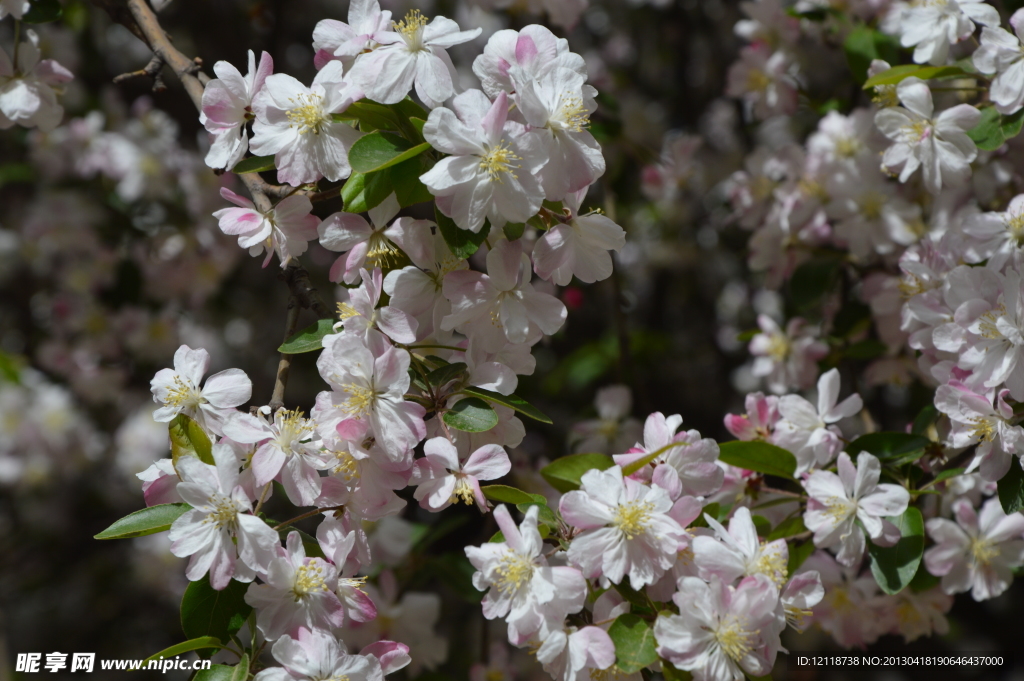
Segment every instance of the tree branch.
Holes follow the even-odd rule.
[[[307,271],[300,266],[290,265],[281,272],[280,278],[286,282],[292,295],[296,297],[302,306],[315,312],[320,320],[334,317],[334,312],[324,303],[317,290],[312,284]]]
[[[284,394],[290,370],[292,355],[287,353],[281,353],[273,393],[269,405],[272,414],[284,405]],[[289,297],[284,342],[296,333],[301,304],[294,294]]]

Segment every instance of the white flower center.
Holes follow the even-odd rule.
[[[902,130],[907,137],[909,142],[920,143],[928,139],[932,134],[933,130],[931,121],[926,119],[920,118],[903,127]]]
[[[535,568],[533,561],[518,552],[508,550],[494,570],[498,577],[495,583],[498,589],[504,594],[514,593],[531,579]]]
[[[856,513],[857,505],[855,501],[835,496],[831,496],[826,499],[824,503],[826,507],[825,515],[830,518],[835,525],[838,525]]]
[[[580,97],[571,95],[562,95],[559,100],[559,105],[554,120],[558,123],[562,129],[574,132],[581,132],[588,128],[590,123],[589,114],[586,110]]]
[[[765,544],[761,541],[761,547],[749,573],[750,574],[763,574],[771,579],[780,589],[786,581],[788,574],[788,566],[780,551],[774,550],[768,551],[764,550]]]
[[[491,181],[503,182],[502,174],[507,173],[517,180],[517,175],[512,171],[521,167],[514,162],[523,160],[513,152],[504,140],[495,147],[489,150],[486,155],[482,157],[479,165],[480,169],[487,172]]]
[[[979,323],[979,331],[981,336],[989,340],[995,340],[1004,339],[1004,335],[997,325],[1000,317],[1005,316],[1006,310],[1002,303],[999,306],[982,314]]]
[[[297,127],[300,135],[310,132],[319,135],[325,125],[331,122],[331,117],[323,110],[323,99],[320,95],[313,93],[300,95],[296,98],[289,99],[295,105],[285,113],[290,122],[289,128]]]
[[[349,398],[341,405],[336,405],[341,410],[353,416],[357,417],[366,413],[372,411],[377,395],[376,391],[370,386],[361,386],[354,383],[342,385],[342,389],[349,394]]]
[[[360,479],[360,473],[359,462],[349,451],[334,451],[333,453],[336,460],[335,464],[331,470],[333,475],[339,475],[343,477],[346,482]]]
[[[746,622],[740,618],[730,619],[722,623],[714,633],[714,637],[720,648],[728,657],[738,662],[753,650],[753,640],[760,631],[750,631],[745,628]]]
[[[366,256],[366,260],[370,263],[383,269],[393,269],[393,265],[399,251],[384,234],[384,230],[382,229],[372,233],[368,241],[368,250]]]
[[[625,534],[628,540],[632,540],[635,536],[645,533],[651,523],[651,514],[654,508],[654,504],[649,502],[631,501],[617,507],[612,524]]]
[[[322,566],[317,564],[302,565],[296,570],[295,581],[292,589],[296,602],[313,593],[328,591],[324,578],[324,571]]]
[[[779,363],[785,361],[790,354],[792,349],[788,339],[784,334],[774,334],[770,336],[766,353],[770,358]]]
[[[214,508],[201,523],[214,523],[218,529],[224,529],[233,530],[236,526],[239,509],[233,500],[229,497],[215,492],[210,498],[210,503]]]
[[[450,497],[451,503],[457,503],[461,502],[471,506],[474,502],[474,493],[464,474],[456,472],[456,484]]]
[[[186,383],[181,377],[176,375],[172,384],[168,386],[168,393],[165,399],[165,404],[184,409],[193,409],[208,401],[203,398],[200,391],[189,382]]]
[[[861,195],[858,200],[858,207],[861,214],[866,220],[876,220],[881,217],[883,208],[887,201],[886,196],[880,192],[872,191],[868,191]]]
[[[288,410],[279,413],[280,420],[278,426],[279,432],[275,439],[276,443],[285,454],[291,454],[297,444],[306,439],[312,434],[314,426],[313,421],[304,419],[302,410]]]
[[[402,37],[406,43],[408,50],[412,52],[424,50],[426,49],[422,41],[422,30],[429,20],[417,9],[410,10],[403,21],[395,22],[394,28]]]
[[[1005,223],[1010,238],[1017,242],[1017,246],[1024,245],[1024,213],[1008,214]]]
[[[982,537],[976,537],[971,540],[970,549],[971,555],[976,565],[983,567],[990,565],[993,560],[1000,555],[1001,551],[992,540]]]
[[[977,438],[979,442],[989,442],[994,439],[996,430],[994,420],[983,416],[970,418],[970,422],[975,425],[969,431],[972,438]]]

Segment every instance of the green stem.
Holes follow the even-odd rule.
[[[13,68],[14,74],[18,74],[18,62],[20,42],[21,25],[21,21],[16,19],[15,21],[13,57]]]
[[[326,512],[339,510],[344,508],[344,505],[340,505],[336,506],[323,508],[318,508],[290,519],[282,522],[272,527],[273,530],[278,531],[283,528],[301,520]]]

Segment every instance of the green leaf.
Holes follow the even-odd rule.
[[[429,116],[429,112],[411,98],[411,97],[407,97],[399,102],[389,106],[398,116],[409,119],[414,118],[425,119]]]
[[[615,465],[613,460],[608,455],[597,453],[581,453],[558,458],[539,471],[543,478],[557,490],[563,493],[574,490],[579,489],[582,475],[591,470],[605,470]]]
[[[499,503],[514,504],[512,505],[535,503],[542,503],[546,504],[546,499],[541,495],[531,494],[513,487],[504,485],[489,485],[480,487],[487,499]]]
[[[118,520],[103,531],[93,537],[99,540],[118,539],[138,537],[168,531],[172,523],[192,507],[184,503],[167,503],[153,506],[136,511]]]
[[[353,173],[343,186],[341,194],[345,212],[354,213],[365,213],[381,203],[393,192],[389,172],[378,172],[367,175],[359,173]]]
[[[511,408],[517,412],[537,421],[548,424],[553,424],[552,420],[531,404],[516,394],[506,395],[473,386],[469,386],[463,389],[464,393],[485,399],[505,406]]]
[[[551,527],[556,527],[558,524],[558,519],[552,510],[547,504],[546,500],[540,501],[532,501],[525,503],[521,503],[517,504],[517,509],[525,515],[531,506],[539,506],[538,517],[538,522]],[[541,495],[532,495],[536,497]]]
[[[282,536],[282,542],[286,540],[287,535],[291,532],[297,532],[301,540],[304,549],[308,558],[326,558],[326,557],[317,539],[304,531],[295,527],[294,525],[287,525],[277,530]],[[268,519],[269,522],[273,523],[275,522]]]
[[[923,436],[897,432],[877,432],[864,435],[856,439],[845,448],[854,460],[860,452],[865,451],[885,461],[915,452],[928,446],[932,442]]]
[[[321,319],[290,337],[278,348],[278,352],[286,354],[299,354],[323,349],[323,337],[334,333],[333,326],[336,320],[330,319]]]
[[[419,178],[425,171],[424,157],[420,156],[390,167],[388,171],[391,184],[401,207],[406,207],[420,203],[432,201],[434,197]]]
[[[918,435],[923,435],[936,420],[938,416],[938,411],[934,404],[929,403],[919,412],[913,423],[911,433]]]
[[[923,561],[922,561],[914,577],[909,584],[910,589],[916,593],[927,591],[939,585],[942,579],[929,573]]]
[[[210,439],[196,421],[184,414],[180,414],[169,423],[169,434],[173,465],[176,465],[181,456],[195,456],[205,463],[212,465],[215,464],[212,454],[212,445]]]
[[[749,329],[749,330],[739,333],[736,338],[737,342],[746,343],[750,341],[761,332],[760,329]]]
[[[761,537],[765,537],[771,532],[771,525],[766,517],[759,515],[752,515],[751,520],[755,528],[756,534]]]
[[[815,548],[812,540],[810,539],[798,545],[794,544],[789,547],[789,558],[787,568],[788,575],[793,575],[812,553],[814,552]]]
[[[890,63],[896,61],[899,56],[899,43],[895,38],[872,29],[864,25],[859,25],[851,31],[844,42],[844,50],[851,72],[858,83],[863,83],[867,78],[868,70],[873,60],[880,59]]]
[[[247,681],[249,675],[250,659],[248,653],[244,653],[233,669],[233,672],[230,681]]]
[[[456,402],[443,416],[443,420],[447,425],[460,431],[474,433],[485,432],[497,425],[499,419],[493,408],[480,398],[470,397]]]
[[[724,442],[719,445],[720,451],[719,460],[728,464],[749,470],[785,478],[793,479],[797,464],[795,456],[789,451],[762,441],[737,441]]]
[[[1004,511],[1008,514],[1014,513],[1024,508],[1024,471],[1016,461],[1012,461],[1008,471],[997,483],[999,499]]]
[[[912,64],[895,66],[868,79],[864,84],[865,89],[882,85],[894,85],[909,77],[916,77],[924,80],[943,79],[971,75],[961,68],[953,66],[924,66]]]
[[[222,648],[223,646],[221,642],[217,637],[205,636],[186,641],[167,648],[151,656],[142,662],[142,666],[146,667],[151,660],[157,660],[161,658],[166,658],[178,656],[184,653],[207,648]]]
[[[792,304],[799,311],[805,311],[820,302],[824,296],[835,290],[840,274],[842,262],[841,256],[835,255],[829,255],[815,258],[799,266],[794,272],[789,284]]]
[[[952,469],[944,470],[935,476],[931,483],[932,484],[938,483],[961,475],[965,472],[966,468],[954,468]]]
[[[180,609],[182,628],[186,636],[191,639],[206,636],[212,636],[224,641],[229,640],[231,635],[238,631],[253,608],[245,602],[244,597],[249,585],[233,580],[221,591],[214,590],[210,584],[208,574],[202,580],[190,582],[183,596]]]
[[[634,590],[629,584],[629,580],[624,580],[618,584],[612,584],[613,588],[631,605],[631,609],[634,614],[644,616],[655,615],[657,612],[652,601],[645,592]]]
[[[979,149],[989,151],[999,149],[1007,140],[1017,136],[1024,124],[1024,109],[1008,116],[1001,115],[992,106],[981,111],[981,119],[977,126],[967,131],[967,135],[975,142]]]
[[[454,256],[459,259],[467,259],[475,253],[486,239],[489,231],[486,223],[478,232],[462,229],[450,218],[446,216],[435,206],[435,220],[446,243]]]
[[[246,158],[240,161],[233,167],[231,172],[237,174],[241,174],[270,171],[275,169],[275,155],[268,156],[254,156]]]
[[[920,511],[914,507],[909,507],[901,516],[887,518],[900,528],[901,539],[893,547],[881,547],[868,540],[867,545],[871,560],[871,569],[876,581],[882,590],[888,594],[895,594],[907,586],[915,576],[923,555],[925,542],[924,535],[924,522]],[[858,528],[853,531],[862,531]]]
[[[428,373],[426,378],[430,385],[441,387],[452,381],[463,377],[468,367],[465,363],[459,362],[439,367]]]
[[[635,614],[628,613],[618,616],[608,629],[608,634],[615,645],[616,655],[616,665],[624,674],[632,674],[655,663],[658,659],[655,647],[654,635],[649,623]]]
[[[691,523],[691,527],[710,527],[704,517],[706,515],[717,520],[721,517],[721,507],[719,503],[713,502],[704,507],[701,514]]]
[[[507,240],[511,242],[521,238],[525,230],[525,223],[506,223],[503,230]]]
[[[349,121],[354,120],[359,123],[360,130],[367,132],[378,130],[399,130],[399,124],[394,112],[387,107],[367,100],[362,100],[352,104],[343,112],[339,114],[333,114],[332,118],[336,121]]]
[[[25,182],[35,182],[35,172],[31,165],[24,163],[6,163],[0,166],[0,188],[10,183]]]
[[[426,123],[426,120],[422,118],[412,117],[408,120],[419,133],[421,137],[423,134],[423,129]]]
[[[802,533],[807,531],[802,517],[798,515],[782,521],[769,533],[766,539],[771,542],[778,539],[785,539]]]
[[[28,11],[23,14],[21,21],[28,24],[40,24],[55,21],[62,16],[62,8],[58,0],[33,0]]]
[[[413,158],[430,149],[430,144],[424,143],[414,146],[406,139],[395,134],[377,131],[364,136],[357,140],[352,146],[349,152],[349,159],[353,172],[367,174],[388,168]]]
[[[234,675],[235,667],[226,665],[214,664],[208,669],[198,671],[191,681],[234,681]]]
[[[860,359],[858,360],[873,359],[885,355],[888,350],[888,346],[878,340],[868,339],[848,346],[843,352],[843,356],[849,359]]]
[[[676,669],[671,663],[661,658],[662,674],[666,681],[692,681],[692,674],[688,671]]]

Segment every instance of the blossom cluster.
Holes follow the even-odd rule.
[[[130,122],[110,124],[98,112],[63,125],[55,93],[71,72],[41,57],[33,31],[12,60],[0,51],[0,127],[33,126],[32,159],[49,181],[100,177],[123,204],[143,203],[131,226],[155,234],[156,251],[116,249],[90,234],[102,217],[74,207],[92,204],[70,191],[53,191],[69,219],[40,210],[27,231],[44,236],[31,257],[57,280],[55,295],[38,298],[56,333],[40,362],[101,404],[122,383],[115,357],[161,361],[182,343],[149,384],[156,409],[141,409],[117,437],[121,450],[174,451],[139,474],[147,506],[180,510],[168,533],[171,554],[188,560],[184,576],[220,591],[241,583],[255,632],[280,666],[258,670],[257,681],[336,678],[377,680],[400,669],[436,669],[447,657],[437,594],[401,590],[391,568],[410,552],[408,543],[383,538],[415,501],[424,516],[462,503],[492,517],[499,530],[489,542],[464,547],[485,619],[505,621],[509,645],[529,650],[554,679],[640,678],[641,668],[686,670],[700,681],[767,676],[791,633],[815,623],[844,647],[868,645],[886,633],[914,638],[945,631],[954,593],[986,600],[1004,592],[1024,559],[1024,516],[994,492],[1024,458],[1020,406],[1024,401],[1024,198],[1011,153],[1024,101],[1020,10],[1003,29],[998,10],[986,3],[848,3],[847,15],[773,0],[743,3],[736,34],[747,42],[727,79],[726,95],[741,101],[758,146],[710,193],[723,199],[721,228],[749,231],[749,265],[767,289],[784,288],[801,302],[758,311],[747,373],[770,394],[749,389],[744,412],[723,419],[735,442],[719,443],[660,411],[635,421],[629,388],[611,385],[597,394],[597,418],[572,428],[569,455],[537,471],[516,453],[537,410],[516,395],[520,378],[538,371],[533,349],[561,331],[570,316],[557,287],[608,280],[626,240],[613,212],[586,209],[588,192],[606,172],[605,156],[590,126],[598,95],[588,61],[543,25],[495,31],[471,65],[480,87],[465,89],[448,49],[473,44],[483,32],[413,10],[400,20],[374,0],[352,0],[347,22],[325,18],[311,36],[317,75],[308,86],[250,51],[247,74],[222,61],[204,87],[199,120],[210,140],[205,159],[179,148],[167,117],[139,103]],[[241,248],[292,273],[307,253],[329,250],[337,316],[315,325],[319,393],[306,410],[253,401],[253,381],[240,368],[219,369],[215,349],[176,320],[178,306],[199,305],[238,260]],[[20,387],[0,386],[0,401],[33,401],[32,418],[3,424],[0,482],[33,475],[12,453],[27,439],[58,449],[89,430],[63,393],[29,371]],[[642,193],[668,214],[714,183],[715,170],[702,164],[703,138],[678,132],[666,137],[660,161],[642,172]],[[814,104],[810,51],[828,52],[840,36],[853,54],[859,29],[875,44],[856,77],[868,84],[854,101]],[[865,404],[875,387],[915,380],[934,389],[934,408],[901,432],[881,432]],[[136,266],[163,312],[133,302],[108,311],[93,291],[116,283],[121,258]],[[189,188],[184,211],[197,225],[189,238],[167,234],[159,207],[172,201],[171,178]],[[895,546],[919,545],[917,572],[894,579],[883,567]],[[281,185],[244,197],[230,177],[272,167]],[[656,644],[643,665],[622,645],[625,624],[647,628]],[[587,2],[520,2],[572,26]],[[543,481],[532,494],[500,484],[516,464]],[[264,507],[276,488],[300,514],[290,520],[271,520]],[[876,45],[902,46],[914,64],[891,67]],[[321,218],[316,204],[341,194],[344,210]],[[27,3],[0,0],[0,16],[22,17]],[[292,526],[311,517],[318,523],[313,537]]]

